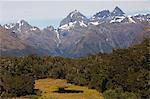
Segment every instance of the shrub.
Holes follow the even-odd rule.
[[[103,95],[105,99],[138,99],[136,95],[134,93],[130,92],[124,92],[123,90],[119,89],[114,89],[112,90],[111,88],[110,90],[106,90],[103,94]]]

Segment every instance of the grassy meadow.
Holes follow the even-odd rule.
[[[103,99],[103,96],[101,95],[100,94],[98,91],[92,89],[88,89],[87,87],[75,85],[67,83],[67,81],[66,80],[56,79],[52,79],[46,78],[48,79],[44,79],[36,80],[35,83],[35,89],[38,89],[42,91],[42,93],[40,97],[39,95],[39,99]],[[61,93],[55,92],[55,91],[59,90],[57,89],[61,87],[64,87],[66,91],[67,90],[76,91],[82,91],[78,93]]]

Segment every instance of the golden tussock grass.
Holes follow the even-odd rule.
[[[86,87],[75,85],[67,83],[67,81],[66,80],[56,79],[52,79],[46,78],[48,79],[44,79],[36,80],[35,83],[35,89],[38,89],[42,91],[42,93],[40,97],[39,95],[39,99],[104,99],[102,95],[103,94],[101,94],[97,91],[93,89],[90,89]],[[57,91],[59,87],[64,87],[66,91],[67,90],[72,90],[77,91],[79,90],[83,92],[81,93],[58,93],[53,91]]]

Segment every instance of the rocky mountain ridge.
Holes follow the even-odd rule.
[[[114,7],[116,8],[111,12],[108,10],[104,10],[97,13],[90,18],[89,19],[77,10],[72,11],[69,15],[60,22],[60,26],[56,29],[55,30],[53,26],[49,26],[43,29],[39,29],[39,28],[35,26],[31,26],[29,23],[24,20],[19,21],[15,23],[6,24],[0,27],[3,31],[0,31],[1,35],[8,31],[12,33],[15,38],[20,40],[16,41],[23,42],[27,47],[28,45],[28,52],[24,52],[25,50],[22,52],[28,54],[51,55],[57,56],[74,57],[79,57],[100,52],[104,53],[108,53],[112,51],[112,49],[117,48],[126,48],[130,46],[134,41],[138,35],[139,34],[143,32],[145,28],[150,27],[150,14],[142,15],[139,14],[134,16],[126,16],[124,12],[118,7]],[[7,39],[2,39],[5,37],[1,36],[0,38],[2,42],[5,46],[11,46],[7,43],[8,44],[3,43],[7,41],[9,40],[9,35]],[[6,53],[7,52],[11,53],[10,49],[6,47],[5,51],[2,51],[3,47],[1,47],[2,53]],[[16,50],[20,51],[18,47],[22,45],[18,45],[15,50]],[[149,31],[147,34],[150,35]],[[21,54],[17,54],[15,55],[19,55]],[[32,51],[29,50],[31,49]]]

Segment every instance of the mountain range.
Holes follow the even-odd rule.
[[[15,23],[11,23],[2,25],[0,25],[0,42],[1,40],[0,48],[1,52],[0,55],[3,56],[20,56],[32,54],[36,54],[45,56],[50,55],[55,56],[74,57],[72,58],[85,56],[89,54],[93,54],[101,52],[102,53],[108,53],[112,52],[113,49],[118,48],[126,48],[138,43],[139,43],[145,38],[150,38],[150,14],[139,14],[131,16],[127,16],[119,7],[115,7],[114,11],[104,10],[99,12],[94,15],[90,18],[88,18],[81,13],[79,11],[75,10],[71,12],[60,22],[60,26],[56,29],[52,26],[47,26],[46,28],[42,29],[39,28],[35,26],[30,25],[29,23],[24,20],[21,20]]]

